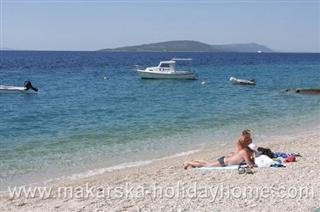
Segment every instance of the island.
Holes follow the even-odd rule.
[[[274,51],[267,47],[266,46],[255,43],[230,44],[212,45],[197,41],[187,40],[177,40],[175,41],[170,41],[139,45],[123,47],[116,48],[112,48],[97,50],[100,51],[123,52],[249,52],[247,53],[254,52],[260,53],[265,52],[272,52]]]

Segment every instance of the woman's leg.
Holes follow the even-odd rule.
[[[184,169],[192,168],[205,167],[217,166],[221,166],[219,162],[211,162],[213,163],[202,161],[188,161],[190,162],[186,162],[184,165]]]
[[[187,161],[189,162],[185,162],[184,167],[184,169],[199,167],[203,167],[206,163],[205,161]]]

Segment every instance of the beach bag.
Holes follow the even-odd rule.
[[[270,167],[272,165],[273,161],[271,158],[265,155],[261,155],[258,157],[256,157],[254,161],[255,163],[258,167]]]

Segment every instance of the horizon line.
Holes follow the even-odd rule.
[[[115,53],[113,52],[126,53],[172,53],[170,52],[177,53],[258,53],[256,52],[245,52],[227,51],[223,52],[203,51],[130,51],[112,50],[104,51],[100,49],[101,50],[52,50],[38,49],[40,50],[34,49],[21,50],[19,49],[0,49],[0,52],[11,52],[9,51],[21,52],[25,51],[26,52],[71,52],[110,52]],[[282,53],[308,53],[319,54],[320,52],[320,51],[314,52],[316,51],[282,51],[264,52],[262,50],[262,54]]]

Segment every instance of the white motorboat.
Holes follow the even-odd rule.
[[[229,79],[232,83],[236,84],[249,85],[256,85],[256,81],[254,79],[250,80],[242,79],[238,79],[234,77],[230,77],[230,79]]]
[[[25,93],[30,89],[34,90],[36,93],[38,90],[38,89],[32,86],[31,82],[29,81],[25,81],[23,87],[14,86],[4,85],[0,85],[0,92],[11,93],[16,93],[18,92]]]
[[[197,78],[196,74],[191,71],[184,70],[176,70],[176,61],[180,61],[184,60],[185,61],[190,61],[193,59],[187,58],[174,58],[168,61],[161,61],[158,66],[154,67],[147,67],[145,70],[137,68],[137,71],[139,75],[142,79],[183,79],[196,80]]]

